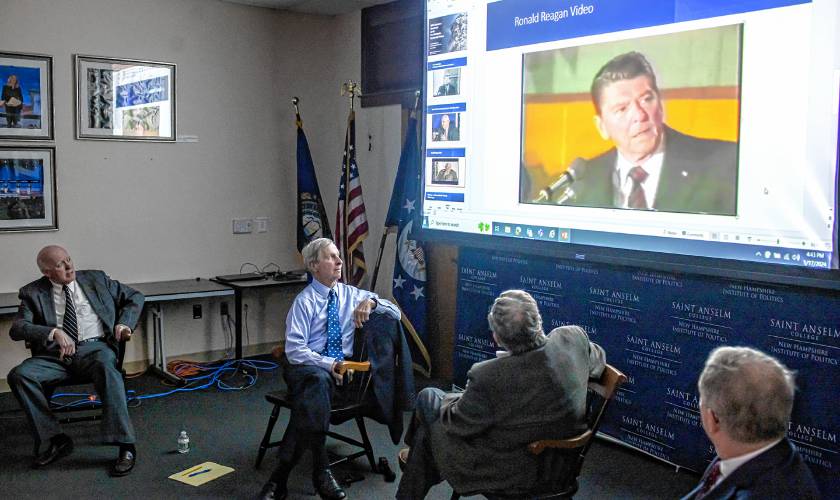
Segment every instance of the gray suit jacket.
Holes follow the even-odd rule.
[[[118,324],[124,324],[133,330],[137,324],[144,302],[144,297],[141,293],[110,278],[102,271],[96,270],[76,271],[76,282],[81,287],[91,306],[103,324],[108,344],[116,350],[117,343],[114,334],[114,327]],[[43,277],[19,289],[19,297],[21,301],[18,313],[10,330],[10,335],[13,340],[23,340],[29,343],[34,355],[58,356],[59,350],[57,343],[48,341],[49,334],[57,325],[56,314],[52,296],[52,285],[48,278]]]
[[[737,143],[696,138],[665,127],[665,144],[663,164],[658,187],[654,199],[653,209],[659,211],[736,215],[737,187]],[[615,208],[613,175],[617,159],[617,150],[613,148],[605,153],[585,162],[585,173],[572,187],[576,196],[565,205]]]
[[[461,495],[479,491],[515,491],[529,488],[537,482],[537,458],[527,452],[527,443],[540,439],[567,438],[577,434],[586,429],[585,410],[588,379],[600,377],[605,366],[605,354],[601,347],[590,342],[584,331],[576,326],[565,326],[552,331],[544,345],[523,353],[476,363],[468,372],[468,382],[464,392],[447,394],[442,405],[440,419],[431,426],[431,441],[434,457],[442,475]]]

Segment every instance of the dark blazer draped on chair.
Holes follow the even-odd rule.
[[[374,414],[368,416],[388,427],[393,444],[399,444],[403,431],[403,412],[413,410],[416,396],[412,368],[412,360],[409,348],[405,338],[401,322],[383,314],[372,314],[364,326],[366,347],[368,351],[368,359],[371,364],[373,390],[376,402]]]

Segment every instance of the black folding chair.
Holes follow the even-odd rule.
[[[81,376],[74,376],[57,384],[47,385],[44,388],[44,392],[47,399],[50,403],[50,408],[54,413],[59,414],[75,413],[75,415],[66,415],[59,417],[59,422],[64,423],[70,423],[84,421],[93,421],[102,419],[101,404],[101,400],[97,399],[76,400],[68,403],[64,403],[54,400],[54,394],[59,388],[89,384],[93,382],[92,378]],[[123,365],[126,347],[125,340],[118,342],[117,357],[117,368],[125,379],[125,373],[123,369]],[[26,346],[34,355],[34,351],[27,341]],[[77,414],[82,412],[87,412],[83,414]]]
[[[80,399],[83,395],[74,396],[76,401],[62,402],[53,397],[59,388],[88,384],[92,384],[92,378],[83,376],[73,376],[57,384],[49,384],[44,386],[44,394],[49,403],[51,411],[56,414],[60,423],[72,423],[86,421],[96,421],[102,419],[101,399],[97,395],[97,399]],[[126,347],[126,340],[118,341],[117,358],[117,368],[122,374],[125,380],[125,373],[123,366]],[[36,440],[34,447],[37,456],[41,443]],[[32,346],[26,341],[26,347],[30,349],[33,356],[35,355]]]

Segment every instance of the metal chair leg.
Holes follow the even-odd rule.
[[[272,433],[280,412],[280,406],[275,404],[270,417],[265,434],[261,442],[256,462],[255,468],[259,469],[267,449],[269,446]]]

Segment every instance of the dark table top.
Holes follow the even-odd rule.
[[[296,274],[277,279],[269,278],[257,280],[230,282],[222,282],[209,279],[185,279],[137,283],[128,283],[127,285],[145,294],[146,302],[157,302],[208,297],[233,295],[236,289],[240,290],[265,287],[282,286],[298,284],[302,285],[307,283],[307,278],[305,274],[300,275]],[[19,301],[17,292],[0,293],[0,315],[11,315],[17,312]]]
[[[134,283],[128,285],[144,294],[147,302],[167,301],[217,296],[233,295],[234,291],[231,287],[206,279],[183,279],[175,280],[154,282]]]
[[[0,293],[0,315],[12,314],[16,313],[19,305],[18,294],[15,292],[11,292],[7,293]]]
[[[234,281],[230,282],[226,281],[212,280],[220,284],[228,286],[235,289],[247,289],[264,287],[281,286],[299,284],[306,284],[308,280],[306,274],[299,275],[295,273],[294,275],[275,278],[268,277],[261,279],[242,281]]]
[[[126,284],[146,295],[146,302],[170,301],[174,300],[233,295],[235,292],[233,288],[207,279],[183,279],[154,282],[130,283]],[[0,315],[16,314],[20,301],[16,292],[0,293]]]

